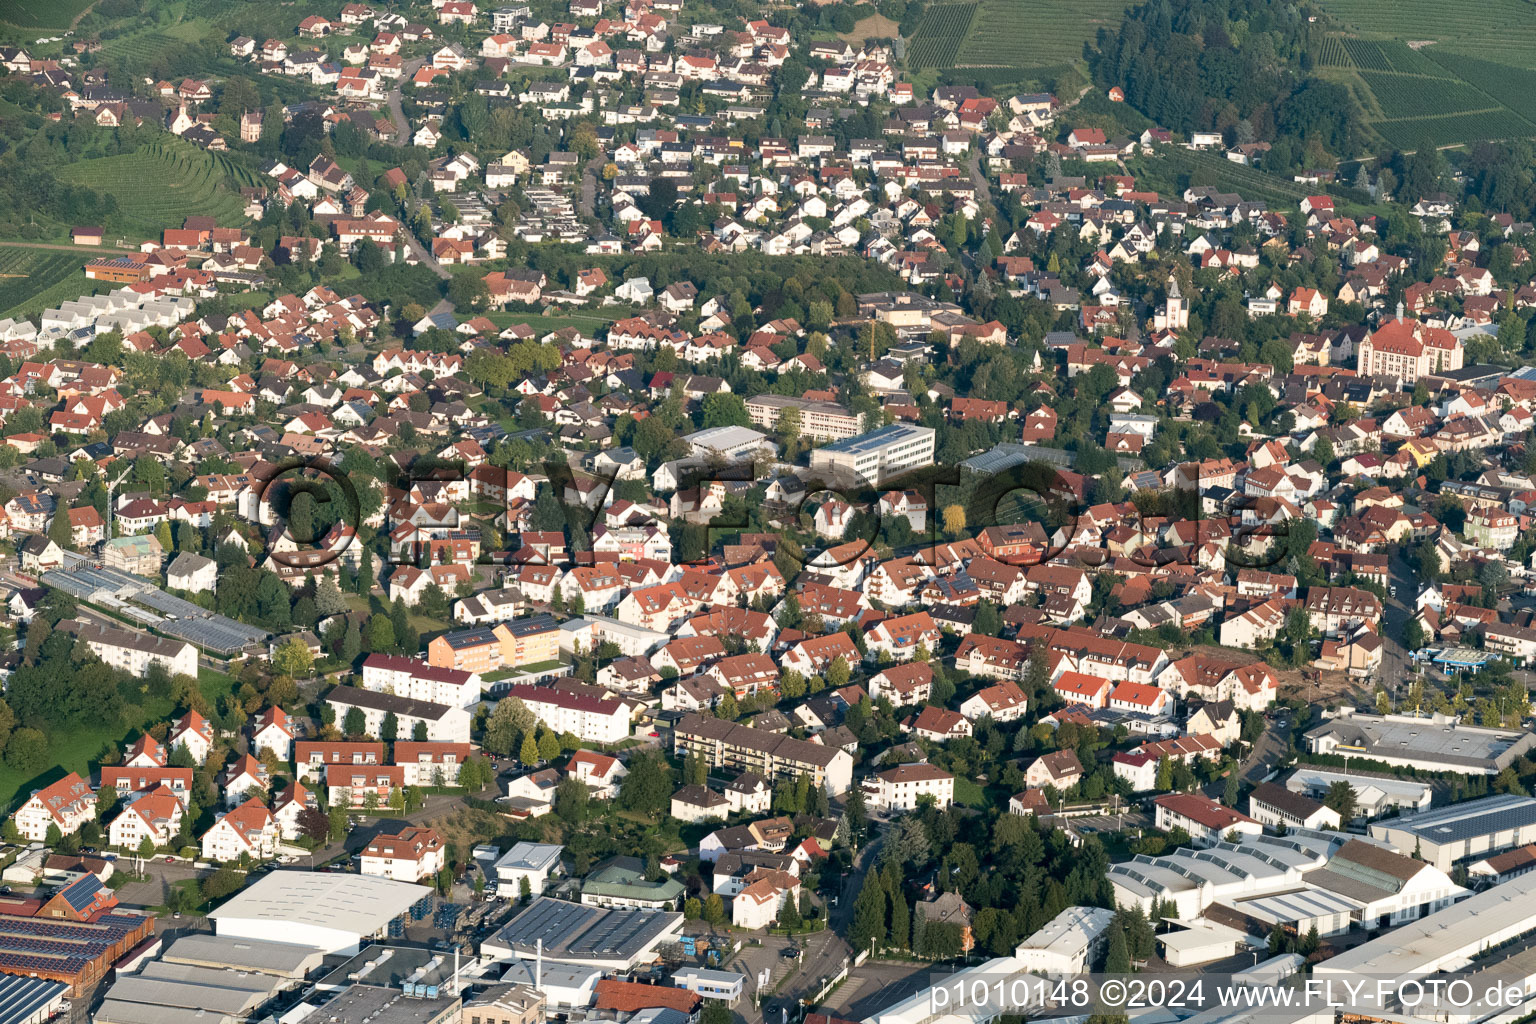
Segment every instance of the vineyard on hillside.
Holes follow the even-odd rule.
[[[212,216],[221,224],[234,225],[243,221],[244,201],[234,189],[255,184],[255,176],[219,154],[208,153],[180,140],[169,138],[156,141],[133,153],[84,161],[61,170],[61,177],[115,195],[119,206],[118,217],[127,232],[155,236],[166,227],[179,227],[188,215]]]

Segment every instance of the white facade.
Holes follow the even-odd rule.
[[[459,707],[471,706],[479,701],[482,689],[480,677],[476,674],[453,669],[432,667],[417,659],[395,656],[372,654],[363,662],[362,687],[377,692],[389,693],[431,703]]]
[[[954,776],[931,765],[923,764],[912,764],[899,766],[877,774],[866,783],[867,796],[873,807],[887,813],[909,811],[916,808],[921,797],[931,797],[940,809],[948,808],[953,801]]]

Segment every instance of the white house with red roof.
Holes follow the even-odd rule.
[[[286,762],[291,760],[295,729],[291,716],[277,706],[271,706],[253,719],[251,730],[251,749],[259,757],[263,751],[270,750],[279,761]]]
[[[304,834],[300,824],[300,815],[307,809],[319,809],[317,796],[300,782],[293,782],[280,793],[273,804],[273,816],[282,839],[288,841],[296,841]]]
[[[245,754],[227,768],[220,780],[226,806],[235,806],[252,793],[265,794],[270,781],[266,767],[252,755]]]
[[[167,746],[146,733],[128,747],[124,755],[124,766],[132,768],[163,767],[168,763]]]
[[[236,861],[244,854],[255,860],[266,860],[275,856],[280,831],[271,812],[258,797],[253,796],[239,806],[220,817],[200,838],[203,859],[211,861],[225,863]]]
[[[96,811],[96,798],[88,783],[81,779],[78,774],[71,772],[46,788],[36,791],[22,804],[13,817],[17,831],[22,838],[31,842],[45,842],[50,827],[57,827],[61,834],[68,835],[78,830],[86,821],[94,819]]]
[[[1118,685],[1110,694],[1108,700],[1108,707],[1113,710],[1119,710],[1151,716],[1163,715],[1168,709],[1171,699],[1168,692],[1156,686],[1127,681]]]
[[[180,830],[184,809],[181,799],[167,787],[162,785],[143,797],[124,806],[108,827],[108,841],[111,846],[135,852],[147,837],[155,847],[167,847]]]
[[[185,747],[195,764],[203,764],[209,755],[216,733],[211,723],[205,717],[195,710],[190,710],[176,722],[169,736],[167,745],[174,751],[178,746]]]
[[[1054,692],[1063,700],[1069,703],[1084,705],[1094,708],[1104,708],[1114,687],[1109,681],[1099,677],[1073,671],[1065,671],[1058,677],[1053,685]]]
[[[1005,680],[980,690],[961,703],[959,710],[964,717],[973,721],[987,716],[998,722],[1014,721],[1023,717],[1027,709],[1026,695],[1015,682]]]
[[[565,769],[566,776],[578,779],[588,786],[591,796],[602,799],[612,799],[616,797],[622,780],[628,773],[627,768],[615,757],[587,750],[578,750],[572,756]]]

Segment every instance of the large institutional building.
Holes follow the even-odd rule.
[[[1362,341],[1358,351],[1358,372],[1362,375],[1381,375],[1400,378],[1405,384],[1411,384],[1423,376],[1463,368],[1464,351],[1460,339],[1447,329],[1428,327],[1418,322],[1400,317],[1386,322]]]

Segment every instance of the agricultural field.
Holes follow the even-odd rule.
[[[179,227],[187,215],[214,216],[220,224],[233,226],[242,222],[244,202],[234,189],[254,184],[255,176],[219,154],[207,153],[188,143],[168,138],[156,141],[133,153],[84,161],[61,169],[60,177],[113,194],[119,205],[118,219],[127,233],[156,236],[166,227]]]
[[[1139,179],[1145,175],[1155,178],[1168,192],[1179,191],[1190,185],[1211,185],[1223,190],[1239,192],[1246,198],[1260,199],[1280,205],[1292,205],[1314,190],[1289,180],[1228,161],[1222,155],[1173,147],[1162,147],[1154,158],[1138,158],[1129,165]]]
[[[0,22],[23,30],[66,29],[70,27],[75,18],[91,6],[94,0],[0,0]]]
[[[1100,27],[1117,28],[1128,5],[1124,0],[981,0],[976,18],[957,58],[958,66],[1006,66],[1032,68],[1081,61],[1084,44],[1093,42]]]
[[[1520,115],[1536,124],[1536,71],[1512,67],[1431,47],[1427,52],[1444,70],[1475,87]]]
[[[88,290],[89,281],[84,278],[81,268],[87,256],[81,253],[8,246],[0,246],[0,319],[16,316],[20,313],[45,308],[49,303],[37,303],[37,298],[60,284],[74,279],[81,292]]]
[[[1498,108],[1499,104],[1482,91],[1455,79],[1439,78],[1368,71],[1360,71],[1360,76],[1367,84],[1379,107],[1384,120],[1427,117]]]
[[[946,3],[933,6],[927,10],[908,48],[908,65],[915,68],[931,67],[945,68],[954,66],[958,51],[970,28],[978,7],[977,3]]]
[[[1320,0],[1322,9],[1342,27],[1367,35],[1416,42],[1432,42],[1446,48],[1518,67],[1536,68],[1536,10],[1528,0],[1484,0],[1475,4],[1452,4],[1437,0]]]
[[[1471,142],[1536,136],[1536,126],[1508,109],[1501,107],[1491,111],[1453,114],[1441,117],[1375,122],[1372,126],[1393,147],[1405,150],[1414,150],[1427,147],[1437,148],[1460,145]]]
[[[1350,83],[1362,105],[1364,121],[1391,146],[1408,149],[1454,146],[1482,140],[1536,136],[1536,71],[1467,56],[1438,44],[1415,49],[1401,40],[1330,36],[1320,46],[1317,64],[1328,75]]]

